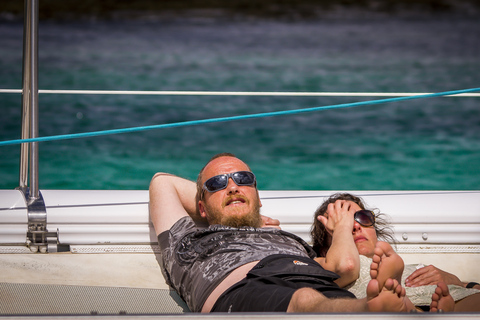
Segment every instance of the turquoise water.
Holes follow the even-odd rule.
[[[431,16],[418,18],[328,19],[318,21],[284,22],[261,21],[235,22],[199,20],[137,22],[40,22],[39,89],[267,91],[300,91],[435,92],[480,87],[480,20],[462,17]],[[151,176],[156,172],[164,170],[194,180],[198,171],[211,156],[219,152],[233,152],[250,164],[258,177],[260,189],[347,190],[453,190],[478,189],[480,180],[480,98],[453,98],[449,97],[317,112],[300,115],[239,121],[72,140],[40,143],[40,189],[147,189]],[[159,124],[272,111],[287,110],[367,100],[370,98],[306,97],[250,97],[63,95],[40,94],[40,136],[74,133]],[[0,88],[21,88],[22,52],[22,24],[13,22],[0,22]],[[21,95],[0,93],[0,140],[18,139],[20,135]],[[14,189],[18,184],[18,166],[19,146],[0,146],[0,189]]]

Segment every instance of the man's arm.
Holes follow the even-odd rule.
[[[358,279],[360,270],[360,262],[358,250],[354,242],[352,234],[355,209],[350,209],[348,201],[338,200],[334,204],[330,204],[327,210],[328,218],[323,216],[318,217],[325,226],[327,230],[332,237],[331,245],[325,257],[316,258],[315,260],[321,264],[326,270],[333,271],[341,277],[335,281],[341,288]]]
[[[164,231],[168,230],[181,218],[189,215],[193,218],[195,222],[200,222],[202,218],[197,216],[195,199],[196,191],[196,183],[167,173],[157,173],[152,179],[149,190],[149,195],[150,199],[149,206],[150,217],[153,223],[157,236]]]

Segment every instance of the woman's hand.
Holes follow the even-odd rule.
[[[348,230],[353,231],[354,219],[354,214],[356,211],[353,207],[351,201],[342,200],[338,200],[334,203],[330,203],[327,208],[326,214],[325,216],[319,215],[317,218],[325,227],[328,232],[331,236],[337,227],[341,226],[345,227]]]
[[[444,271],[432,265],[430,265],[418,269],[405,279],[405,285],[408,287],[415,287],[427,285],[435,285],[439,283],[439,282],[443,282],[448,285],[455,285],[464,286],[463,282],[459,278],[452,274]]]

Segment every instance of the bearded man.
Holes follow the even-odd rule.
[[[326,270],[314,260],[315,254],[311,247],[300,238],[290,233],[278,229],[278,221],[260,216],[261,205],[255,176],[247,165],[232,154],[224,153],[213,157],[201,171],[196,183],[169,174],[159,173],[154,176],[150,185],[150,214],[158,239],[162,255],[161,266],[166,280],[186,302],[192,312],[324,312],[407,311],[405,291],[396,280],[389,279],[382,286],[374,278],[367,289],[367,298],[358,300],[349,292],[339,287],[335,281],[342,281],[342,277],[331,271]],[[329,269],[345,275],[352,274],[351,269],[356,267],[331,258],[334,267]],[[347,236],[351,238],[351,227],[339,228],[335,235],[340,237],[343,229],[349,230]],[[337,257],[350,254],[344,250]],[[359,255],[353,245],[352,253]]]

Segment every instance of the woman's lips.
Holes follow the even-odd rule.
[[[354,241],[355,243],[364,241],[368,240],[364,237],[362,236],[358,237],[356,237]]]

